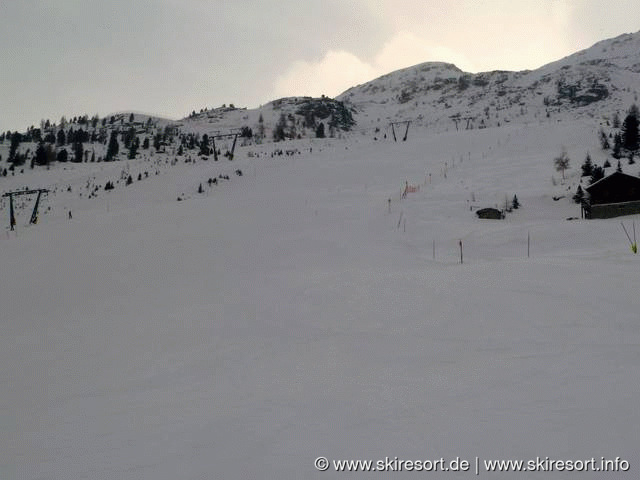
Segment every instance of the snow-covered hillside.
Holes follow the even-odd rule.
[[[181,131],[203,135],[208,135],[228,132],[234,129],[248,128],[252,130],[253,136],[251,143],[261,143],[277,141],[284,139],[311,138],[317,137],[317,129],[321,124],[326,136],[335,137],[351,130],[355,123],[352,117],[352,109],[348,109],[340,102],[327,97],[318,98],[306,97],[287,97],[275,100],[257,109],[249,110],[226,106],[197,113],[175,124]],[[281,126],[281,136],[277,135],[278,124]]]
[[[463,72],[453,65],[436,62],[425,63],[391,73],[367,83],[351,88],[336,98],[359,111],[356,118],[361,129],[372,127],[385,128],[390,120],[411,120],[430,129],[440,131],[444,128],[455,128],[454,122],[461,128],[482,128],[510,123],[538,123],[542,121],[582,117],[609,118],[617,111],[625,110],[633,101],[637,102],[640,82],[640,31],[600,42],[590,48],[532,71],[515,72],[497,71],[472,74]]]
[[[338,478],[333,460],[467,460],[470,472],[422,472],[433,478],[467,478],[477,472],[481,478],[540,478],[541,472],[497,473],[486,470],[484,460],[542,460],[628,462],[629,472],[545,473],[551,478],[635,478],[640,467],[640,321],[637,283],[640,258],[632,253],[619,220],[632,232],[640,216],[584,221],[571,195],[586,181],[579,168],[587,153],[598,167],[612,158],[600,145],[600,131],[616,134],[610,120],[635,101],[638,33],[610,40],[536,71],[465,74],[452,65],[428,63],[395,72],[332,99],[284,98],[252,111],[230,107],[202,111],[178,122],[121,112],[94,124],[69,122],[59,140],[60,125],[39,133],[56,136],[43,157],[69,150],[69,161],[29,165],[39,145],[34,130],[14,151],[27,161],[0,175],[0,193],[43,187],[38,223],[29,224],[34,195],[15,198],[16,229],[9,229],[9,199],[0,197],[0,478],[12,480],[123,479],[289,479]],[[347,110],[357,123],[350,131],[334,128],[332,138],[315,138],[313,122],[348,119]],[[502,220],[480,220],[478,208],[509,206],[516,195],[521,205]],[[239,138],[232,156],[233,137],[216,139],[217,161],[204,137],[251,127],[254,136]],[[394,142],[387,133],[390,120],[414,120],[406,141]],[[597,84],[607,87],[607,97],[581,106],[578,100]],[[552,162],[564,148],[571,162],[563,180]],[[293,139],[272,143],[274,132],[284,117]],[[11,141],[0,144],[1,167],[7,167]],[[622,158],[623,172],[638,176],[640,166]],[[328,471],[318,471],[313,462],[320,456],[329,459]],[[387,478],[395,475],[369,471],[361,478]],[[113,140],[120,150],[106,162]]]
[[[451,63],[428,62],[392,72],[364,84],[353,87],[335,98],[353,114],[356,124],[348,129],[373,133],[377,129],[386,130],[390,121],[412,120],[415,125],[434,131],[489,127],[507,124],[528,124],[577,118],[610,118],[617,112],[623,112],[632,102],[637,102],[640,82],[640,32],[602,41],[589,48],[534,70],[518,72],[502,71],[483,72],[475,74],[464,72]],[[292,97],[273,101],[257,109],[239,109],[226,106],[198,113],[177,123],[186,131],[202,133],[247,126],[255,130],[262,128],[268,141],[272,139],[273,129],[283,113],[294,128],[296,136],[315,137],[315,127],[305,126],[305,117],[298,113],[301,104],[312,101],[309,97]],[[327,123],[329,118],[315,119]]]
[[[620,457],[630,463],[631,474],[607,473],[607,478],[626,478],[640,467],[638,452],[640,371],[637,283],[638,257],[631,254],[617,219],[600,221],[565,220],[580,214],[569,198],[553,201],[578,185],[578,162],[588,149],[600,164],[596,122],[581,121],[408,136],[407,142],[375,141],[366,133],[343,139],[287,141],[291,154],[279,154],[279,145],[240,147],[235,159],[157,165],[160,173],[88,199],[76,195],[88,182],[151,166],[145,159],[61,166],[0,179],[4,187],[71,184],[43,202],[43,209],[52,208],[37,225],[28,226],[28,206],[18,214],[17,230],[0,236],[0,410],[0,477],[8,479],[69,479],[334,478],[338,474],[314,469],[314,459],[467,459],[580,459]],[[480,221],[474,212],[478,207],[500,205],[516,193],[522,205],[501,221]],[[551,162],[563,144],[574,161],[563,185]],[[473,473],[430,473],[433,478],[466,478]],[[405,181],[419,190],[400,198]],[[480,470],[483,479],[510,476]],[[207,178],[231,177],[209,187]],[[517,473],[518,478],[538,478],[540,473]],[[603,478],[601,473],[581,473],[580,478]],[[381,478],[379,473],[360,473],[361,478]],[[460,264],[459,241],[463,241],[464,263]]]

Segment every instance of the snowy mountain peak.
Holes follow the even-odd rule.
[[[624,109],[637,100],[640,81],[640,32],[598,42],[589,48],[531,71],[512,72],[499,70],[474,74],[464,72],[451,64],[435,62],[423,63],[387,74],[364,84],[352,88],[337,97],[358,111],[356,119],[362,128],[376,125],[384,119],[389,121],[410,118],[429,128],[450,126],[453,119],[468,118],[467,128],[482,128],[510,123],[528,123],[546,118],[574,118],[583,116],[608,115]]]

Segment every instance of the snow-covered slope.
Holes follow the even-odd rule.
[[[623,459],[638,469],[640,367],[637,290],[638,257],[631,254],[618,220],[566,221],[580,211],[567,197],[554,202],[579,182],[575,162],[564,183],[551,184],[552,159],[564,144],[571,158],[580,159],[588,149],[600,164],[595,122],[580,121],[408,136],[407,142],[375,141],[365,134],[342,140],[301,140],[284,144],[295,154],[279,154],[279,144],[239,148],[235,159],[158,164],[160,173],[89,199],[77,196],[91,178],[144,168],[152,159],[60,166],[0,179],[4,187],[73,183],[71,194],[63,188],[42,203],[47,212],[36,226],[27,226],[29,206],[18,212],[18,230],[0,235],[0,477],[8,479],[71,479],[332,478],[340,474],[315,470],[314,459],[464,459],[479,464],[482,478],[502,478],[511,474],[484,471],[484,459]],[[502,203],[516,194],[523,205],[502,221],[480,221],[471,210]],[[428,472],[432,478],[467,478],[471,473]],[[406,181],[420,190],[400,198]],[[231,178],[210,187],[205,180],[221,175]],[[357,474],[363,478],[391,478],[379,472]],[[517,473],[518,478],[538,478],[541,473]],[[601,473],[580,473],[580,478],[603,478]],[[459,241],[463,241],[464,263],[460,264]],[[606,478],[628,478],[607,471]]]
[[[485,460],[584,460],[628,462],[630,473],[571,472],[585,479],[630,478],[639,468],[640,333],[637,294],[638,256],[632,254],[618,219],[585,221],[571,196],[581,182],[579,165],[587,153],[600,166],[610,153],[600,149],[598,130],[612,131],[599,114],[627,108],[634,89],[635,69],[632,57],[637,34],[612,40],[536,72],[495,72],[470,76],[467,87],[458,80],[464,74],[449,64],[425,64],[394,73],[346,93],[357,112],[358,126],[349,134],[272,143],[239,142],[233,160],[203,154],[194,137],[247,125],[255,131],[262,113],[267,137],[284,112],[291,126],[306,117],[298,109],[339,107],[328,99],[283,98],[258,110],[214,109],[175,124],[144,116],[131,126],[125,113],[104,124],[105,141],[117,128],[154,141],[129,161],[124,146],[116,160],[18,167],[0,178],[0,194],[24,188],[47,188],[37,225],[28,224],[35,197],[20,197],[15,203],[16,231],[9,230],[9,201],[0,198],[0,476],[4,479],[286,479],[338,477],[333,460],[467,460],[470,472],[422,472],[433,478],[467,478],[477,470],[481,478],[505,478],[514,474],[487,472]],[[601,75],[589,65],[604,48],[622,59],[618,69],[606,66],[611,82],[608,97],[582,107],[562,96],[555,81],[582,70]],[[390,118],[416,121],[406,142],[396,142],[381,136]],[[475,213],[480,207],[502,207],[516,195],[522,205],[499,221],[479,220]],[[564,147],[572,160],[564,181],[554,169],[553,160]],[[490,123],[467,131],[465,118],[488,107]],[[313,465],[317,457],[328,457],[329,472],[319,472]],[[103,157],[106,141],[84,144]],[[362,478],[395,478],[395,474],[359,473]],[[638,175],[639,166],[622,162],[625,173]],[[622,218],[631,233],[639,215]],[[541,472],[517,472],[521,479],[540,478]],[[0,147],[4,165],[9,149],[7,140]],[[401,104],[396,97],[404,91],[413,98]],[[519,93],[525,105],[509,105]],[[458,131],[450,117],[458,112]],[[21,144],[22,154],[36,143]],[[531,102],[547,96],[548,105]],[[566,474],[546,471],[552,479]]]

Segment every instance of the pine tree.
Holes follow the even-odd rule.
[[[34,160],[34,163],[40,166],[48,164],[48,160],[44,144],[40,143],[37,148]]]
[[[622,128],[622,144],[625,149],[632,151],[638,150],[639,146],[639,123],[640,115],[638,112],[638,107],[634,104],[630,109],[628,114],[624,121]]]
[[[603,168],[610,168],[611,166],[611,164],[608,159],[604,161]]]
[[[590,156],[588,152],[587,155],[583,164],[582,165],[582,176],[590,176],[592,172],[593,166],[593,164]]]
[[[620,118],[618,112],[615,112],[612,124],[613,128],[620,128]]]
[[[63,162],[63,163],[68,161],[68,154],[66,149],[64,148],[63,148],[58,152],[57,157],[57,161],[59,162]]]
[[[56,159],[56,153],[55,149],[52,144],[48,143],[45,144],[46,164],[48,165],[53,163]]]
[[[607,150],[610,148],[610,144],[607,136],[603,129],[600,129],[600,141],[601,147],[603,150]]]
[[[263,113],[260,113],[258,121],[258,134],[260,138],[260,139],[264,139],[265,135],[264,120],[262,114]]]
[[[134,137],[134,138],[130,140],[129,150],[128,157],[130,159],[135,159],[136,157],[139,144],[138,139]]]
[[[517,197],[518,196],[514,194],[513,201],[512,199],[512,204],[511,208],[514,209],[518,209],[521,204],[520,203]]]
[[[322,122],[320,122],[316,129],[316,138],[325,138],[325,130],[324,123]]]
[[[83,158],[83,152],[84,154],[82,143],[80,142],[75,142],[73,145],[74,159],[72,160],[76,163],[81,163]]]
[[[283,112],[282,113],[274,130],[273,134],[273,138],[275,142],[281,141],[285,139],[286,118]]]
[[[574,196],[573,197],[574,202],[578,204],[580,204],[583,202],[584,198],[584,193],[580,185],[579,185]]]
[[[33,128],[32,128],[30,134],[31,132],[31,141],[34,142],[40,142],[42,139],[42,133],[41,129]]]
[[[614,143],[613,150],[612,154],[613,158],[617,159],[621,158],[622,140],[622,136],[618,133],[616,133],[614,137]]]
[[[565,179],[564,171],[569,168],[570,159],[565,148],[563,146],[561,153],[558,157],[554,158],[554,163],[557,171],[561,171],[563,180]]]
[[[119,146],[117,138],[118,133],[116,130],[112,130],[110,138],[109,143],[107,148],[106,161],[112,161],[117,154],[119,150]]]
[[[145,137],[142,148],[146,150],[149,149],[150,142],[148,137]]]
[[[201,141],[200,146],[200,155],[204,156],[208,156],[211,153],[209,147],[209,138],[207,134],[204,134]]]
[[[8,158],[8,162],[16,164],[19,160],[16,155],[19,145],[22,141],[22,135],[16,131],[11,136],[11,141],[9,154]]]
[[[133,182],[132,176],[130,175],[129,175],[126,181],[126,184],[127,186],[132,184]]]
[[[134,128],[130,127],[126,132],[122,132],[121,136],[124,147],[128,149],[131,147],[131,143],[136,137],[136,133]]]

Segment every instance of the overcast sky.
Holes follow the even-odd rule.
[[[426,61],[448,61],[469,72],[532,69],[592,45],[599,40],[640,30],[640,0],[379,0],[0,0],[0,131],[23,130],[45,118],[58,122],[61,116],[104,114],[120,111],[136,111],[152,113],[176,119],[200,108],[232,103],[253,108],[279,97],[296,95],[335,96],[350,87],[389,72]]]

